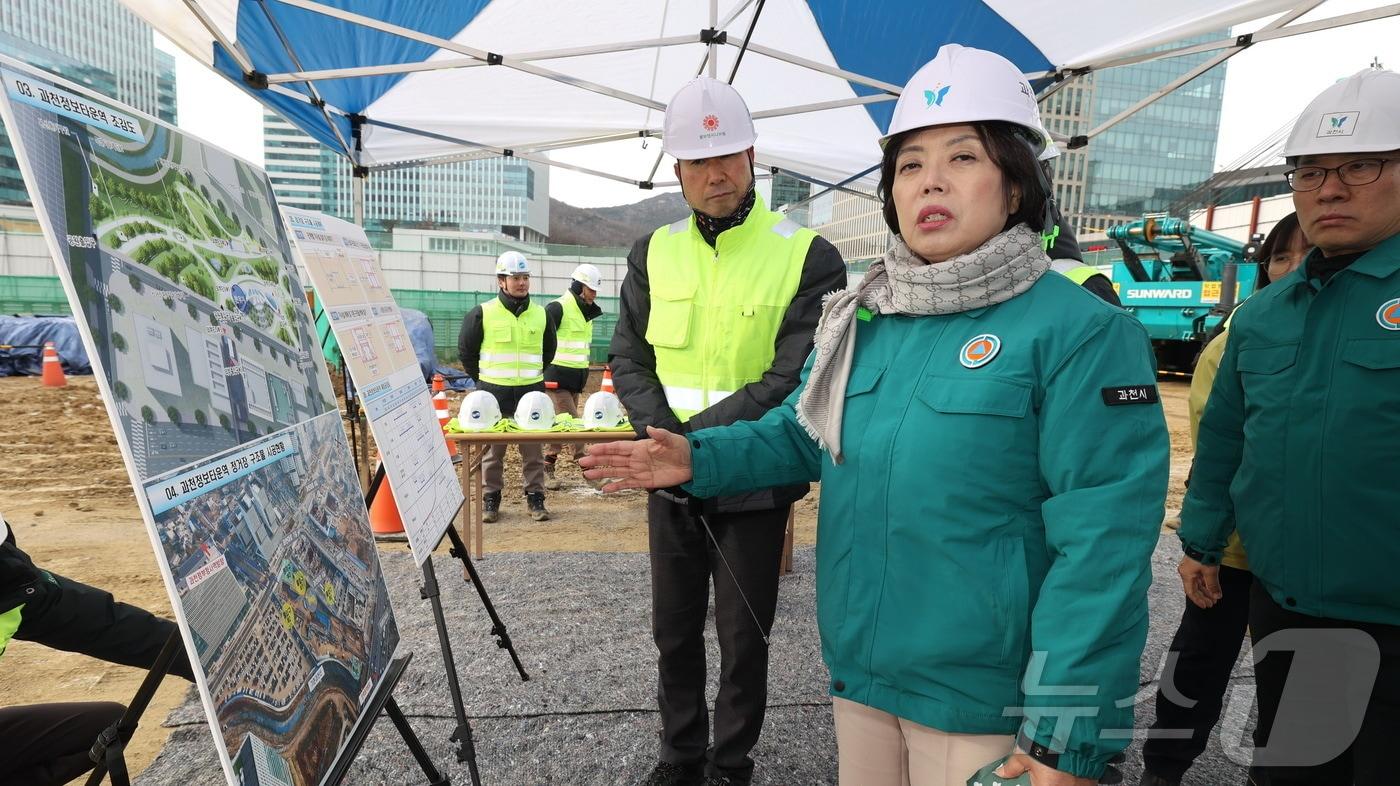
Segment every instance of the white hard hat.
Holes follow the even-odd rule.
[[[522,396],[517,406],[514,419],[517,426],[526,430],[548,430],[553,426],[554,416],[554,409],[552,401],[547,394],[541,391],[531,391]]]
[[[1045,149],[1038,155],[1038,160],[1042,162],[1050,161],[1060,156],[1061,152],[1056,144],[1052,141],[1047,144]]]
[[[1283,151],[1284,157],[1290,160],[1300,156],[1339,153],[1374,153],[1400,149],[1400,74],[1389,70],[1366,69],[1338,82],[1324,90],[1303,110],[1288,138]]]
[[[905,86],[896,104],[887,134],[881,140],[882,147],[893,136],[906,131],[933,126],[991,121],[1004,121],[1024,127],[1031,138],[1038,141],[1033,150],[1038,156],[1051,141],[1041,122],[1035,94],[1019,69],[1007,59],[993,52],[954,44],[944,44],[939,50],[935,58],[918,70]]]
[[[506,251],[499,255],[496,262],[496,275],[530,275],[529,262],[524,255],[517,251]]]
[[[592,394],[585,402],[582,419],[586,428],[614,428],[622,421],[622,411],[620,402],[617,396],[613,393],[605,391],[599,391]]]
[[[461,427],[468,430],[487,430],[501,420],[501,414],[498,402],[492,394],[484,390],[475,390],[464,398],[459,411],[458,422]]]
[[[667,106],[663,127],[663,150],[678,160],[694,160],[728,155],[746,150],[754,145],[757,135],[746,102],[730,84],[707,77],[699,77],[684,85],[673,97]]]
[[[591,264],[585,263],[577,266],[573,272],[572,279],[579,282],[592,289],[598,290],[602,282],[602,274],[598,267]]]

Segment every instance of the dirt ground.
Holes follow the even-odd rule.
[[[111,591],[117,599],[168,617],[172,611],[143,522],[93,377],[71,377],[66,389],[43,388],[37,378],[0,378],[0,443],[7,449],[7,470],[0,488],[0,511],[14,530],[19,544],[44,568]],[[566,487],[547,496],[553,520],[539,523],[529,520],[519,486],[508,486],[504,495],[501,521],[486,528],[485,549],[489,553],[524,551],[641,551],[645,549],[644,496],[636,491],[605,497],[588,486],[571,460],[560,458],[560,475]],[[15,640],[0,659],[0,694],[5,705],[72,700],[129,700],[145,673]],[[1178,514],[1191,452],[1186,417],[1187,383],[1179,380],[1163,380],[1160,385],[1172,436],[1172,485],[1167,505],[1169,522]],[[132,775],[141,772],[160,750],[168,733],[159,723],[182,699],[187,685],[174,677],[166,679],[127,751]],[[816,492],[797,505],[795,541],[801,546],[815,542]],[[519,455],[513,448],[507,458],[507,479],[519,478]],[[405,543],[384,543],[384,550],[405,549]],[[451,396],[454,415],[461,396]],[[596,373],[589,392],[597,388]]]

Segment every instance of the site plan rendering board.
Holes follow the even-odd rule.
[[[324,309],[375,436],[413,554],[420,564],[427,560],[463,502],[462,491],[401,313],[392,296],[364,230],[353,224],[322,213],[283,207],[286,226],[318,297],[318,308]]]
[[[0,57],[0,108],[125,457],[191,659],[227,780],[308,786],[321,783],[381,682],[400,641],[341,418],[270,183],[262,170],[212,145],[52,75]]]

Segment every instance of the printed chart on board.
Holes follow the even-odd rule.
[[[400,641],[329,376],[316,345],[311,317],[267,176],[255,166],[134,110],[16,61],[0,58],[0,109],[111,417],[192,662],[226,778],[232,785],[252,776],[302,786],[321,783],[378,687]]]
[[[420,564],[427,560],[464,500],[462,491],[401,313],[392,296],[364,230],[358,226],[321,213],[283,207],[286,222],[357,389],[385,467],[413,554]]]

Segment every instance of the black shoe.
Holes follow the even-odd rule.
[[[544,521],[550,518],[544,502],[545,496],[543,492],[526,492],[526,498],[529,512],[532,519],[536,521]]]
[[[713,774],[706,776],[703,782],[703,786],[750,786],[752,778],[733,775],[725,775]]]
[[[699,767],[695,765],[679,765],[663,761],[659,761],[651,772],[638,786],[702,786],[703,782]]]
[[[487,523],[496,522],[499,518],[499,512],[501,500],[501,491],[483,493],[482,501],[483,507],[482,522]]]
[[[1149,772],[1144,772],[1139,782],[1139,786],[1181,786],[1181,778],[1170,778]]]
[[[1110,763],[1105,768],[1104,772],[1100,777],[1098,781],[1099,786],[1118,786],[1125,781],[1121,772],[1117,767]]]

